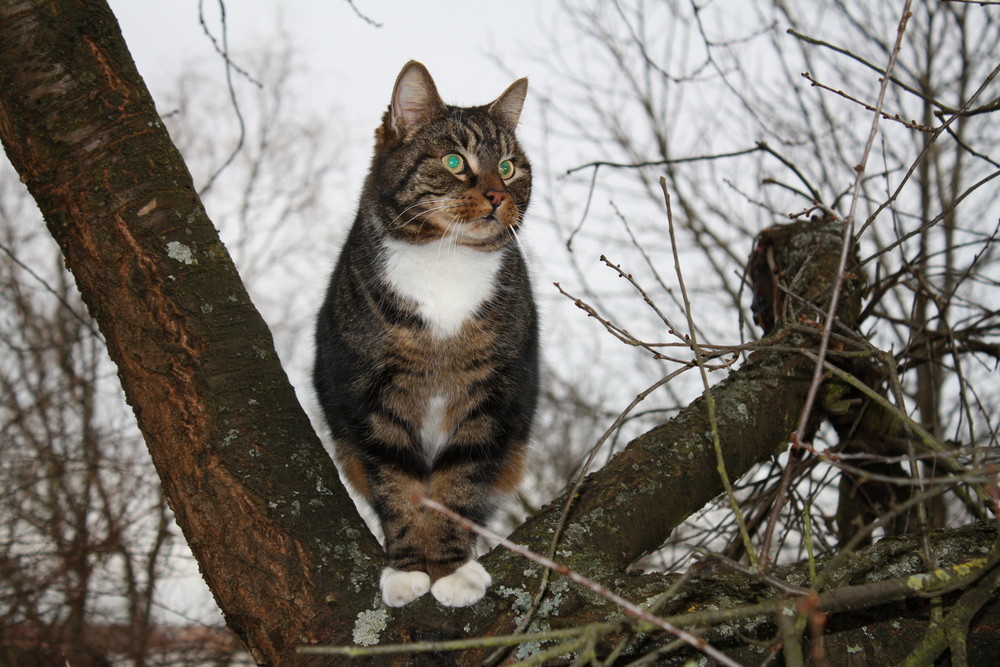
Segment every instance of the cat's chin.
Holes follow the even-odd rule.
[[[488,217],[466,222],[456,229],[451,229],[445,240],[452,240],[457,243],[471,247],[483,249],[495,249],[507,245],[510,241],[510,236],[506,226],[493,217]]]

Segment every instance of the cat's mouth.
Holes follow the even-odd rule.
[[[456,225],[450,225],[445,234],[461,244],[476,247],[497,247],[506,243],[507,236],[506,231],[507,226],[496,214],[491,213],[484,216],[465,221]]]
[[[509,237],[509,229],[513,228],[510,212],[502,209],[493,210],[467,211],[465,216],[454,216],[435,211],[421,219],[420,224],[407,225],[403,235],[425,241],[436,239],[450,239],[455,243],[478,248],[497,248],[507,244]]]
[[[484,216],[468,221],[460,227],[476,235],[483,236],[492,236],[502,234],[509,225],[503,218],[507,216],[498,216],[495,211]]]

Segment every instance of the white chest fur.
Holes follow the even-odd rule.
[[[418,246],[391,239],[384,244],[386,277],[397,293],[415,302],[419,313],[436,337],[445,338],[455,335],[461,327],[494,292],[496,275],[501,265],[504,250],[485,252],[459,245],[447,239]]]

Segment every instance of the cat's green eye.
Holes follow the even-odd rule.
[[[498,167],[500,176],[503,180],[507,180],[511,178],[514,174],[515,169],[513,163],[509,160],[504,160],[499,163]]]
[[[442,163],[448,171],[454,174],[459,174],[464,170],[465,166],[464,160],[460,155],[452,153],[444,156],[442,159]]]

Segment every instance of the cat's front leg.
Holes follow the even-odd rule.
[[[462,607],[474,604],[481,599],[492,582],[491,576],[474,557],[475,536],[465,530],[457,523],[441,513],[429,512],[427,519],[427,569],[432,580],[431,595],[444,606]],[[437,465],[431,476],[430,497],[476,523],[484,524],[493,513],[498,497],[497,489],[490,483],[484,483],[484,478],[493,477],[492,470],[498,468],[495,461],[488,462],[452,450],[443,457],[446,463]]]
[[[381,471],[369,480],[369,486],[375,490],[372,501],[383,529],[388,566],[383,569],[380,579],[380,584],[383,602],[388,606],[401,607],[427,593],[431,587],[431,579],[426,570],[425,535],[426,512],[411,500],[425,491],[424,483],[420,478],[389,465],[383,465]]]

